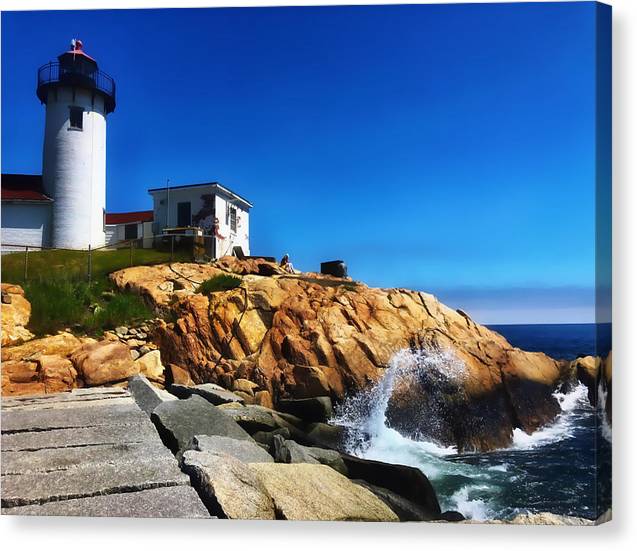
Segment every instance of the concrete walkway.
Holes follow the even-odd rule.
[[[162,443],[154,426],[136,404],[128,391],[116,388],[91,388],[65,393],[1,399],[2,514],[149,517],[210,517],[208,512],[172,454]]]

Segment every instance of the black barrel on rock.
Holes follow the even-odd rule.
[[[335,277],[343,278],[347,277],[347,266],[344,261],[340,260],[330,261],[321,263],[321,274],[334,276]]]

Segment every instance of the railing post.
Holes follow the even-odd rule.
[[[27,246],[25,247],[24,266],[24,279],[25,283],[27,281],[28,273],[28,257],[29,247]]]
[[[87,270],[88,274],[88,281],[89,285],[91,284],[92,280],[92,249],[90,243],[88,246],[88,266]]]
[[[130,254],[129,261],[129,266],[133,267],[133,242],[131,239],[129,243],[130,251],[129,256]]]
[[[171,234],[171,250],[170,259],[171,263],[173,261],[174,251],[174,234]]]

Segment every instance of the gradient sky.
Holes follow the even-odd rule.
[[[585,322],[594,321],[595,110],[595,4],[583,3],[98,11],[6,12],[2,14],[2,172],[40,173],[45,109],[35,97],[36,69],[66,49],[71,37],[82,38],[86,50],[117,82],[117,109],[107,120],[107,211],[151,209],[148,187],[218,181],[252,200],[251,243],[252,253],[280,256],[287,251],[297,268],[317,271],[321,260],[344,258],[353,277],[374,286],[399,286],[428,291],[486,323]]]

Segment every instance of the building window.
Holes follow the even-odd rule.
[[[132,224],[126,224],[124,230],[124,239],[127,240],[133,240],[138,238],[138,226],[137,222]]]
[[[236,233],[237,229],[237,209],[233,206],[231,207],[230,208],[230,227],[231,231]]]
[[[83,130],[83,116],[84,110],[80,107],[75,107],[73,106],[69,108],[70,112],[69,123],[69,128],[76,130]]]
[[[177,227],[191,227],[191,202],[178,202],[177,205]]]

